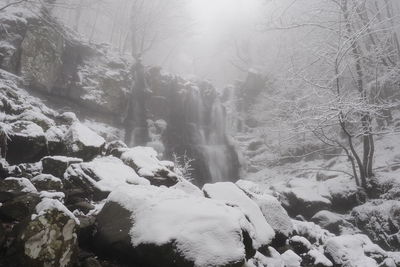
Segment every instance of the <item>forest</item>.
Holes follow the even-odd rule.
[[[396,0],[0,0],[0,267],[266,267],[400,267],[400,2]]]

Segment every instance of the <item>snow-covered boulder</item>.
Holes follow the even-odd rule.
[[[356,233],[357,231],[353,225],[347,221],[345,219],[343,215],[324,210],[320,211],[314,215],[311,219],[311,221],[312,221],[320,226],[325,229],[337,235],[341,234],[345,234]]]
[[[11,245],[10,252],[13,251],[15,253],[6,253],[5,257],[1,261],[7,265],[4,266],[50,266],[65,267],[74,266],[74,262],[77,257],[77,225],[79,222],[72,213],[68,210],[57,200],[44,198],[35,208],[35,212],[30,219],[18,227],[19,231],[15,240]]]
[[[369,236],[374,242],[387,249],[398,249],[400,246],[400,201],[394,200],[373,200],[375,201],[368,202],[363,205],[354,208],[351,213],[351,216],[356,226]]]
[[[97,229],[94,241],[99,252],[103,254],[116,256],[134,265],[161,267],[184,267],[189,266],[204,267],[208,266],[229,267],[241,267],[246,259],[253,257],[255,253],[250,235],[255,231],[253,227],[242,212],[221,202],[184,193],[183,191],[164,187],[146,186],[135,186],[129,185],[117,189],[110,194],[104,207],[97,217]]]
[[[335,235],[326,230],[323,229],[319,226],[312,222],[307,222],[295,220],[291,220],[294,226],[295,233],[300,236],[304,237],[313,244],[317,245],[321,245],[325,244],[326,241],[332,237],[336,236]]]
[[[169,187],[175,185],[179,180],[179,176],[175,173],[162,162],[157,158],[157,152],[153,148],[149,147],[134,147],[122,153],[121,158],[123,162],[134,169],[140,176],[145,178],[149,180],[152,185],[159,186],[164,185]]]
[[[295,253],[300,254],[298,255],[302,254],[307,253],[312,247],[311,243],[305,237],[294,235],[296,236],[292,236],[289,240],[289,245],[291,246]]]
[[[275,232],[275,237],[273,247],[285,245],[286,240],[293,231],[293,226],[291,220],[286,211],[275,197],[262,192],[262,190],[255,184],[249,181],[240,180],[236,182],[237,186],[245,192],[247,196],[251,198],[259,207],[267,222],[272,227]]]
[[[25,178],[21,178],[9,177],[5,179],[0,181],[0,191],[5,192],[18,192],[33,193],[37,193],[37,189],[35,187],[31,182],[31,181]]]
[[[149,181],[137,175],[137,174],[133,169],[126,165],[119,159],[112,156],[97,158],[90,162],[69,165],[64,175],[64,178],[67,190],[79,189],[83,189],[82,196],[92,198],[99,200],[106,198],[109,192],[110,192],[122,185],[134,184],[135,185],[150,185]]]
[[[336,177],[338,178],[333,178],[323,182],[323,186],[325,186],[329,193],[329,198],[332,204],[332,209],[338,212],[345,212],[351,210],[352,208],[365,202],[367,198],[365,191],[362,188],[357,186],[355,182],[347,177]]]
[[[330,196],[329,192],[326,191],[326,188],[322,187],[316,182],[308,179],[302,178],[297,178],[289,181],[283,189],[278,191],[280,195],[280,200],[282,204],[291,216],[302,215],[308,218],[312,217],[316,213],[321,210],[331,209],[332,204],[329,198]]]
[[[61,179],[54,176],[50,174],[41,174],[32,178],[31,181],[36,188],[40,191],[61,191],[63,188],[63,184]]]
[[[370,239],[365,235],[358,234],[356,235],[344,235],[331,238],[326,242],[325,249],[325,253],[328,257],[334,264],[339,266],[358,267],[377,267],[378,263],[377,261],[381,262],[387,257],[387,253],[378,246],[372,243]]]
[[[255,243],[254,244],[256,248],[266,248],[271,243],[275,236],[275,232],[274,231],[265,218],[258,205],[252,200],[240,189],[234,184],[229,182],[220,182],[222,183],[208,184],[204,185],[203,190],[204,194],[209,198],[222,201],[231,206],[236,207],[245,214],[253,226],[255,231],[254,236]]]
[[[54,175],[54,176],[62,178],[67,168],[72,164],[81,163],[83,160],[79,158],[74,158],[62,156],[47,156],[49,157],[45,157],[41,160],[43,169],[43,173],[48,174]]]
[[[44,132],[42,128],[33,122],[27,121],[18,121],[10,124],[11,131],[9,133],[10,140],[8,141],[8,145],[7,160],[10,164],[29,163],[35,162],[40,160],[40,159],[48,154],[47,144],[47,140]]]
[[[299,267],[301,266],[302,258],[294,252],[291,250],[286,250],[281,256],[285,264],[285,267]]]
[[[85,160],[90,160],[99,155],[100,155],[102,149],[105,144],[105,139],[93,131],[83,124],[79,122],[74,122],[71,126],[67,132],[64,137],[64,142],[65,142],[68,155],[75,157],[81,158]]]
[[[303,266],[307,266],[324,267],[332,267],[333,265],[333,263],[320,251],[316,249],[312,249],[308,251],[306,255],[302,255],[303,260],[302,262]]]

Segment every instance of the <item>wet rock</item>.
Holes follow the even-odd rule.
[[[64,137],[64,141],[66,145],[67,153],[69,156],[81,158],[85,161],[91,160],[100,154],[105,144],[105,140],[100,136],[91,130],[86,126],[79,122],[74,122]]]
[[[31,163],[39,161],[40,159],[48,154],[47,141],[46,137],[41,127],[36,124],[32,122],[26,121],[18,121],[11,124],[12,131],[9,134],[10,139],[8,143],[7,161],[11,164],[27,163]]]
[[[67,169],[71,164],[80,163],[84,160],[79,158],[75,158],[60,156],[47,156],[49,157],[45,157],[41,160],[43,168],[43,173],[53,175],[57,177],[63,177],[64,174]]]
[[[50,174],[41,174],[31,179],[31,181],[36,188],[40,191],[62,191],[63,189],[63,185],[62,180]]]

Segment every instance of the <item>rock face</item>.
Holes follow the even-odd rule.
[[[116,125],[128,131],[129,123],[136,127],[131,134],[135,137],[140,132],[146,132],[145,142],[133,141],[127,145],[150,145],[156,148],[171,160],[174,154],[193,158],[193,176],[199,185],[213,181],[237,180],[240,166],[239,160],[234,147],[225,134],[225,111],[219,100],[217,92],[208,82],[189,82],[179,78],[162,74],[158,68],[143,69],[139,76],[132,71],[133,59],[122,59],[117,55],[107,52],[107,47],[85,45],[56,22],[50,27],[35,15],[39,10],[34,13],[24,10],[24,12],[12,12],[0,22],[5,26],[1,29],[0,40],[0,67],[16,74],[22,74],[30,88],[52,95],[70,99],[84,108],[116,118],[115,121],[125,121],[126,126],[116,122]],[[167,122],[163,128],[153,130],[151,125],[159,121]],[[143,84],[143,94],[137,92],[131,93],[132,88],[136,88],[139,84]],[[52,151],[57,143],[50,140],[50,150]],[[75,157],[77,153],[69,153]],[[132,108],[130,103],[136,103]]]
[[[61,156],[48,156],[50,157],[45,157],[41,159],[43,169],[43,173],[53,175],[57,177],[63,177],[63,175],[68,167],[72,164],[80,163],[84,160],[77,158],[73,158]]]
[[[136,186],[126,186],[111,193],[104,207],[97,218],[98,227],[94,241],[103,254],[116,256],[117,255],[128,263],[154,267],[217,266],[242,266],[246,258],[252,257],[255,253],[250,235],[254,229],[241,212],[236,209],[209,199],[192,196],[177,190],[164,188]]]

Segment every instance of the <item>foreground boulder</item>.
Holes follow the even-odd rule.
[[[97,134],[81,123],[76,121],[71,126],[67,133],[65,134],[64,139],[66,146],[67,153],[69,156],[81,158],[86,161],[91,160],[97,156],[100,155],[101,151],[105,144],[105,139]]]
[[[251,258],[255,253],[250,235],[255,230],[242,212],[220,202],[187,194],[182,191],[163,187],[145,186],[130,186],[121,187],[110,194],[104,207],[97,217],[97,230],[94,240],[94,244],[97,248],[99,255],[118,258],[126,264],[153,267],[177,267],[196,266],[241,267],[247,258]]]
[[[10,139],[8,143],[7,161],[11,164],[27,163],[31,163],[39,161],[43,157],[48,154],[47,141],[45,134],[42,128],[36,124],[32,122],[28,121],[18,121],[11,124],[9,134]]]
[[[375,200],[352,209],[351,216],[356,226],[369,236],[374,242],[376,242],[385,249],[398,249],[400,246],[400,201],[392,200]]]
[[[149,147],[135,147],[125,151],[121,156],[122,161],[126,164],[134,169],[140,176],[145,178],[149,180],[152,185],[159,186],[163,185],[169,187],[175,185],[179,180],[178,175],[171,170],[168,165],[157,159],[157,152],[153,148]]]
[[[33,215],[32,218],[18,226],[19,231],[16,238],[3,259],[0,259],[0,265],[5,263],[5,266],[60,266],[64,267],[73,266],[77,250],[77,237],[76,232],[78,221],[71,212],[66,209],[59,201],[45,198],[36,206],[36,214]]]
[[[256,248],[266,249],[275,237],[275,233],[264,217],[263,214],[257,204],[253,201],[241,190],[234,184],[229,182],[223,182],[225,183],[208,184],[204,185],[203,190],[205,195],[210,198],[217,200],[221,200],[234,207],[236,207],[245,214],[248,219],[253,226],[255,230],[254,237],[255,242],[254,244]]]
[[[348,234],[357,232],[357,231],[353,225],[345,220],[344,216],[339,214],[334,213],[329,211],[324,210],[315,214],[311,219],[312,221],[320,226],[325,229],[337,235],[344,234]]]

